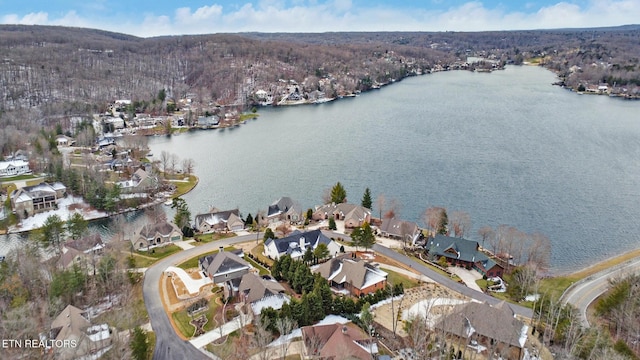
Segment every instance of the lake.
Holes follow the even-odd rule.
[[[509,67],[490,74],[455,71],[410,78],[378,90],[325,104],[259,109],[259,118],[239,127],[222,130],[196,131],[170,137],[153,137],[149,143],[156,158],[164,150],[194,160],[200,183],[192,192],[184,196],[194,214],[207,211],[210,206],[225,209],[239,207],[244,216],[262,210],[281,196],[290,196],[306,208],[321,204],[324,191],[339,181],[345,186],[349,201],[359,203],[365,188],[371,188],[374,201],[381,194],[399,203],[399,217],[422,224],[421,215],[427,207],[436,205],[469,213],[474,224],[469,238],[478,240],[476,233],[481,226],[510,225],[529,233],[539,230],[552,241],[552,269],[554,273],[570,271],[640,246],[638,216],[640,208],[640,102],[625,101],[603,96],[579,95],[550,84],[557,80],[553,73],[537,67]]]

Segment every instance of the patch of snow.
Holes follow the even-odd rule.
[[[273,347],[278,346],[284,343],[292,341],[295,338],[302,337],[301,328],[296,328],[291,333],[281,336],[268,345],[268,347]],[[323,319],[316,324],[317,325],[341,324],[345,324],[351,321],[341,316],[335,315],[328,315]]]
[[[9,232],[19,232],[33,230],[42,227],[48,217],[55,214],[59,216],[62,221],[66,221],[76,212],[81,214],[85,220],[90,220],[107,217],[107,213],[93,209],[80,197],[68,196],[67,197],[60,199],[58,203],[58,209],[46,211],[47,212],[38,213],[23,220],[20,227],[12,227]],[[78,207],[78,209],[72,210],[68,208],[72,206]]]
[[[403,311],[402,316],[402,320],[407,320],[413,317],[422,316],[429,318],[429,313],[432,308],[436,306],[447,305],[458,305],[467,303],[468,301],[464,300],[449,298],[432,298],[420,301],[415,304],[408,309]]]
[[[525,297],[525,301],[534,302],[534,301],[538,301],[540,298],[540,294],[530,294],[532,295],[528,295]]]
[[[255,315],[261,314],[262,309],[269,307],[271,307],[276,310],[281,309],[284,304],[289,302],[290,298],[286,295],[282,294],[276,294],[278,295],[268,296],[263,298],[251,304],[252,310]]]

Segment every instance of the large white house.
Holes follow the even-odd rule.
[[[15,160],[11,161],[4,161],[0,162],[0,177],[8,177],[21,175],[31,173],[31,170],[28,162],[21,160]]]
[[[278,259],[282,256],[289,254],[293,260],[301,259],[308,248],[315,250],[320,243],[326,244],[331,257],[333,257],[340,252],[340,245],[336,242],[326,236],[319,230],[314,230],[303,233],[296,231],[287,237],[279,239],[270,239],[265,242],[264,251],[265,255],[272,259]]]

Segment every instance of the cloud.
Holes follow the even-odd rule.
[[[12,14],[0,15],[0,23],[56,25],[91,27],[143,36],[228,32],[316,32],[339,31],[476,31],[608,26],[637,23],[640,18],[640,0],[591,0],[587,2],[558,2],[552,5],[542,7],[531,1],[520,11],[509,10],[504,6],[488,7],[481,1],[470,1],[460,5],[438,10],[427,5],[410,8],[393,5],[378,5],[358,6],[351,0],[260,0],[254,5],[249,2],[235,6],[224,7],[215,3],[194,9],[187,7],[176,8],[173,12],[161,14],[150,12],[137,17],[111,13],[94,18],[83,14],[81,9],[68,11],[62,15],[55,17],[45,12],[35,12],[22,15]]]

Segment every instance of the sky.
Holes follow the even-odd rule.
[[[56,25],[94,28],[144,37],[171,35],[250,32],[330,32],[353,31],[475,31],[574,28],[613,26],[640,23],[640,0],[529,0],[481,0],[477,1],[461,0],[260,0],[256,1],[204,0],[180,1],[148,0],[22,0],[0,0],[0,24]]]

